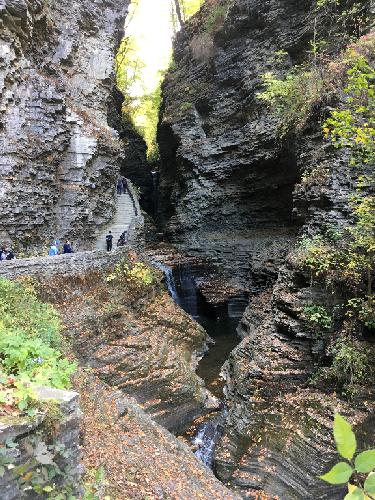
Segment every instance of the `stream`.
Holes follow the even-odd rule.
[[[228,358],[231,352],[240,341],[236,329],[248,302],[246,296],[240,296],[232,298],[223,306],[217,308],[209,305],[197,288],[196,281],[198,271],[188,264],[183,264],[173,269],[158,262],[158,266],[164,273],[169,293],[175,302],[201,325],[202,325],[212,340],[209,344],[209,348],[199,363],[196,372],[198,376],[204,380],[206,388],[212,392],[218,399],[222,400],[224,383],[220,376],[221,367]],[[215,447],[222,433],[226,410],[225,410],[198,426],[197,431],[192,440],[195,450],[195,455],[208,467],[212,469]]]

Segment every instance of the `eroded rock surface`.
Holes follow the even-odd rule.
[[[366,448],[372,445],[371,428],[374,396],[369,391],[356,400],[356,412],[330,388],[309,384],[318,360],[325,360],[324,338],[318,338],[303,319],[303,307],[310,303],[333,306],[341,297],[330,294],[321,282],[311,286],[311,276],[301,270],[293,252],[296,233],[309,237],[332,226],[339,228],[348,223],[350,212],[348,197],[352,188],[346,157],[323,141],[321,123],[333,102],[322,102],[311,111],[306,121],[297,131],[281,138],[275,115],[256,96],[263,89],[261,75],[270,70],[280,77],[293,65],[305,62],[316,25],[321,35],[329,40],[327,51],[334,58],[345,45],[347,28],[319,14],[313,1],[235,0],[231,2],[210,2],[179,36],[175,45],[175,67],[168,76],[164,88],[164,102],[159,137],[162,158],[160,219],[167,233],[178,246],[211,259],[234,281],[248,287],[254,294],[239,326],[243,341],[233,352],[223,371],[226,378],[226,398],[229,408],[226,429],[216,452],[216,470],[219,477],[245,498],[277,498],[283,499],[342,498],[342,493],[324,484],[316,477],[336,459],[331,434],[333,412],[340,411],[357,425],[359,433],[367,434]],[[219,4],[225,8],[214,24],[210,23]],[[362,8],[371,9],[371,2],[363,2]],[[284,50],[282,60],[276,54]]]
[[[87,468],[95,470],[104,465],[106,469],[106,484],[103,489],[112,499],[121,500],[127,498],[143,500],[145,498],[186,500],[194,498],[205,499],[239,500],[238,496],[230,491],[214,477],[213,473],[197,460],[187,445],[174,437],[149,417],[136,403],[133,398],[126,398],[121,392],[112,390],[93,377],[82,373],[74,386],[83,394],[82,405],[84,412],[83,451],[83,462]]]
[[[104,2],[100,0],[73,2],[62,0],[38,1],[3,0],[0,4],[0,151],[0,210],[2,214],[0,224],[0,241],[23,249],[45,243],[56,237],[73,239],[77,246],[84,248],[84,243],[92,238],[97,228],[112,217],[115,204],[115,180],[120,168],[121,144],[118,135],[108,123],[115,123],[115,117],[108,116],[115,109],[110,103],[114,85],[113,59],[122,33],[128,1],[112,0]]]
[[[94,258],[77,272],[74,268],[69,272],[65,267],[65,274],[40,274],[36,276],[38,289],[42,299],[53,303],[59,310],[63,319],[65,335],[71,343],[73,352],[83,366],[88,366],[101,380],[135,398],[157,422],[176,432],[181,432],[197,417],[218,406],[218,402],[204,387],[203,382],[195,373],[198,356],[204,351],[207,334],[190,316],[177,307],[164,289],[162,283],[163,275],[158,271],[153,271],[152,283],[145,283],[142,278],[145,267],[132,251],[119,250],[106,263],[102,257],[98,268]],[[125,266],[135,270],[134,275],[128,274]]]

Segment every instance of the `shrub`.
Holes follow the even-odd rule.
[[[333,319],[325,307],[318,305],[311,304],[304,307],[303,314],[304,319],[311,324],[316,327],[321,327],[325,329],[330,329],[333,323]]]
[[[206,33],[211,35],[219,29],[222,25],[227,15],[229,6],[230,6],[231,0],[220,0],[217,4],[213,6],[207,19],[205,25],[204,29]]]
[[[330,270],[336,270],[338,264],[336,252],[332,245],[320,235],[317,235],[311,238],[307,237],[303,237],[300,241],[297,253],[298,264],[310,270],[312,277],[319,277],[323,275],[327,276]]]
[[[57,313],[52,306],[42,303],[38,300],[32,287],[24,288],[19,284],[12,283],[0,278],[0,401],[4,406],[11,407],[17,406],[21,410],[27,409],[35,398],[33,390],[33,385],[46,385],[62,389],[69,387],[70,377],[75,370],[75,365],[62,357],[59,347],[61,343],[59,333],[60,325]]]
[[[351,49],[347,56],[350,66],[347,71],[348,83],[344,91],[347,97],[346,102],[346,106],[333,111],[330,118],[325,121],[323,130],[334,146],[338,148],[346,147],[351,149],[352,154],[351,159],[352,165],[365,164],[372,164],[375,153],[375,87],[374,83],[375,79],[375,70],[368,59],[363,55],[359,55]]]
[[[59,317],[56,311],[51,305],[42,303],[37,299],[32,281],[23,282],[23,285],[13,283],[9,281],[0,278],[0,325],[5,330],[10,330],[14,329],[24,331],[31,337],[37,337],[41,339],[49,345],[56,347],[60,346],[60,335],[59,337],[60,324]]]
[[[107,278],[107,282],[122,281],[132,285],[136,287],[141,286],[149,287],[155,283],[156,279],[156,274],[154,270],[145,264],[141,262],[137,262],[127,263],[124,260],[115,266],[114,270]]]
[[[366,298],[353,298],[348,300],[347,305],[347,311],[346,315],[349,317],[357,316],[359,320],[369,328],[375,328],[375,298],[373,295]]]
[[[285,78],[281,79],[277,78],[274,73],[269,72],[262,75],[263,83],[265,90],[256,94],[258,99],[262,100],[272,107],[279,120],[279,132],[281,136],[285,135],[290,129],[294,128],[301,129],[305,124],[313,108],[321,102],[329,89],[328,81],[325,74],[320,69],[315,67],[310,69],[302,66],[296,66],[286,74]]]
[[[313,376],[313,383],[325,380],[332,382],[345,393],[349,396],[355,392],[355,386],[365,383],[368,379],[372,377],[374,371],[373,369],[372,362],[374,351],[365,342],[361,342],[347,335],[341,335],[333,340],[326,353],[331,357],[332,361],[331,366],[322,368]]]

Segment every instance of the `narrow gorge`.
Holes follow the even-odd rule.
[[[0,0],[0,497],[6,500],[22,498],[88,499],[337,499],[374,498],[372,450],[361,470],[358,452],[375,448],[375,395],[373,358],[375,353],[374,258],[375,59],[374,8],[373,0],[80,0]],[[138,58],[147,37],[155,37],[148,64]],[[319,478],[342,459],[347,470],[339,477]],[[336,432],[342,416],[345,441]],[[134,23],[142,34],[135,40]],[[112,234],[113,248],[108,247],[108,234]],[[50,256],[53,245],[60,255]]]

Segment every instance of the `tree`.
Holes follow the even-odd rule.
[[[182,29],[184,25],[184,20],[182,14],[182,12],[179,0],[174,0],[175,11],[177,16],[178,22],[181,28]]]

